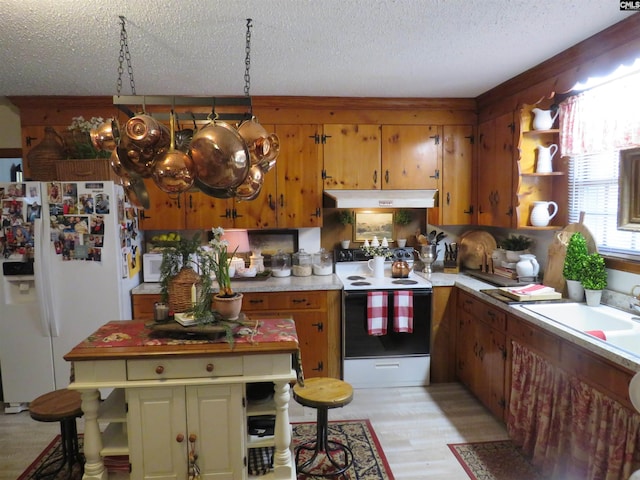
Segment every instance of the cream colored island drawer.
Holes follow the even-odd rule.
[[[127,380],[181,379],[186,378],[199,378],[229,376],[243,375],[243,360],[241,356],[229,356],[227,357],[201,357],[174,359],[164,358],[133,360],[127,360]]]

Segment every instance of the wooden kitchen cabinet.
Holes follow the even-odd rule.
[[[514,179],[514,134],[515,126],[514,113],[510,112],[479,124],[478,129],[477,171],[476,179],[477,183],[477,211],[476,224],[481,225],[509,228],[515,228],[514,199],[513,189]]]
[[[430,377],[431,383],[442,383],[455,381],[455,373],[456,316],[456,288],[444,286],[435,286],[433,290],[432,306],[430,358],[431,356]]]
[[[532,109],[537,107],[547,111],[550,107],[551,100],[546,100],[536,105],[524,105],[520,108],[517,135],[518,141],[517,182],[515,188],[517,200],[516,209],[516,228],[539,229],[557,229],[567,224],[568,214],[566,203],[568,196],[568,157],[561,157],[559,150],[555,155],[552,163],[553,171],[549,173],[537,173],[537,150],[539,146],[547,147],[553,144],[559,146],[559,129],[541,130],[534,130],[532,126],[533,116]],[[531,225],[530,216],[533,205],[537,201],[555,201],[559,207],[558,212],[547,227],[535,227]]]
[[[382,125],[382,189],[438,189],[438,180],[442,166],[442,127],[434,125]]]
[[[506,414],[505,385],[505,369],[507,353],[506,344],[506,313],[462,291],[458,291],[457,306],[457,332],[456,373],[460,381],[467,386],[490,411],[498,418],[503,420]]]
[[[340,378],[340,338],[341,290],[329,291],[256,292],[244,292],[242,311],[252,318],[283,316],[292,317],[296,324],[301,353],[303,369],[311,376],[324,376]],[[146,294],[142,295],[132,295],[132,310],[134,319],[152,320],[154,303],[160,301],[160,294]]]
[[[325,189],[363,189],[368,190],[381,188],[381,125],[353,124],[325,124],[323,128],[324,148],[324,155],[323,176]]]
[[[198,456],[196,461],[202,479],[222,478],[229,479],[242,479],[244,474],[243,458],[245,458],[243,396],[243,384],[228,384],[224,385],[204,385],[127,389],[130,463],[132,467],[130,479],[183,478],[189,459],[189,453],[193,451]]]
[[[322,227],[322,154],[320,133],[322,129],[317,125],[276,125],[275,132],[279,136],[280,146],[280,153],[276,163],[277,189],[276,201],[277,223],[277,228],[297,228]]]
[[[329,189],[399,189],[403,190],[426,189],[437,189],[442,162],[442,127],[435,125],[411,125],[327,124],[324,127],[324,188]]]
[[[438,206],[434,209],[439,215],[437,222],[430,217],[430,222],[442,225],[468,225],[472,223],[472,217],[474,209],[473,187],[472,183],[473,173],[474,127],[470,125],[443,126],[443,156],[440,177],[438,186],[439,198]]]
[[[340,313],[341,291],[330,291],[258,292],[244,292],[243,311],[251,318],[258,318],[262,315],[273,317],[292,317],[295,322],[299,340],[303,370],[308,376],[314,377],[318,376],[340,378]]]

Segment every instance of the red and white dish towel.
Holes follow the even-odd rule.
[[[372,291],[367,294],[367,309],[368,333],[375,336],[386,335],[387,331],[388,305],[388,297],[386,292]]]
[[[410,291],[394,291],[394,331],[400,333],[413,333],[413,292],[409,290]]]

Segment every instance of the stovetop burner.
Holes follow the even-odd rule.
[[[358,275],[352,275],[347,277],[346,276],[347,280],[353,280],[351,281],[360,280],[365,280],[365,277]]]
[[[390,282],[394,284],[407,285],[411,285],[419,283],[415,280],[407,279],[395,279],[397,280],[393,280]]]
[[[371,283],[366,281],[356,281],[351,283],[352,286],[366,286],[371,285]]]

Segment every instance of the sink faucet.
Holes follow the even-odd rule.
[[[631,296],[633,297],[630,302],[630,308],[634,311],[640,312],[640,293],[636,294],[636,290],[640,290],[640,285],[636,285],[632,288],[631,292]]]

